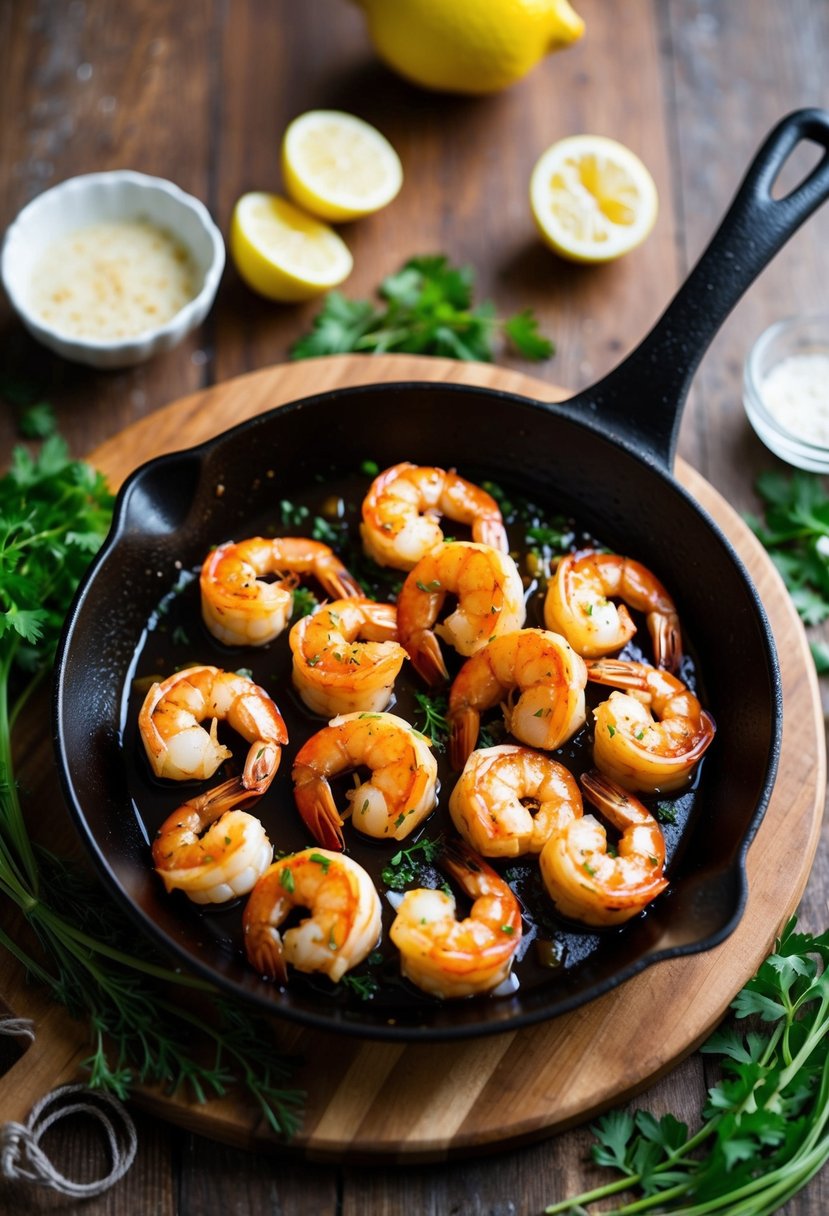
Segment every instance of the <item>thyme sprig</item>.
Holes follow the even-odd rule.
[[[24,707],[51,673],[62,624],[82,575],[109,528],[113,500],[101,475],[84,463],[70,459],[66,443],[52,431],[36,455],[22,446],[15,447],[8,472],[0,478],[0,895],[18,908],[32,934],[0,927],[0,946],[8,951],[75,1016],[87,1019],[93,1052],[86,1062],[90,1084],[124,1097],[136,1083],[159,1083],[173,1091],[185,1085],[198,1100],[223,1093],[232,1085],[244,1086],[275,1133],[291,1134],[298,1126],[303,1095],[287,1085],[294,1064],[278,1051],[269,1027],[221,999],[210,984],[172,969],[137,937],[130,921],[87,876],[34,844],[28,832],[14,769],[12,735]],[[50,419],[43,407],[27,433],[41,433]],[[187,989],[199,992],[198,1011],[187,1005]]]

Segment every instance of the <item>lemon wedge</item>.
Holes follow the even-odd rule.
[[[530,202],[533,216],[544,240],[560,256],[580,263],[599,263],[615,259],[639,245],[652,229],[658,213],[658,198],[654,181],[642,161],[627,147],[609,138],[585,134],[562,139],[546,150],[535,165],[530,179]]]
[[[353,259],[345,243],[330,227],[304,212],[282,197],[265,192],[253,192],[244,195],[237,201],[232,217],[229,240],[231,255],[240,275],[250,287],[265,297],[282,302],[291,302],[309,299],[339,285],[351,272]]]
[[[300,115],[288,125],[282,140],[282,168],[285,187],[292,200],[315,216],[334,222],[352,220],[375,212],[388,204],[399,192],[403,179],[401,162],[393,147],[379,131],[363,120],[343,111],[313,110]]]

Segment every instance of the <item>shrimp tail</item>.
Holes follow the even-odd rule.
[[[366,593],[364,589],[348,570],[337,561],[333,560],[318,571],[318,577],[321,585],[328,595],[338,599],[364,597]]]
[[[647,615],[646,622],[652,641],[656,666],[666,670],[672,674],[677,674],[682,657],[682,648],[681,631],[678,614],[672,613],[662,613],[654,612]]]
[[[471,897],[479,894],[480,876],[491,869],[485,861],[464,842],[460,840],[452,840],[444,843],[438,862],[439,867],[459,884],[462,890]]]
[[[337,811],[329,782],[309,767],[300,765],[294,767],[295,798],[301,817],[316,841],[324,848],[339,852],[344,851],[344,837],[342,831],[343,820]]]
[[[271,783],[279,767],[282,749],[280,745],[269,741],[263,743],[251,758],[246,762],[241,782],[248,796],[257,796],[263,794]]]
[[[243,777],[236,776],[229,779],[184,804],[195,811],[199,818],[200,826],[203,829],[216,821],[227,811],[238,807],[241,803],[260,796],[261,791],[248,787]]]
[[[589,681],[618,688],[627,688],[637,690],[644,690],[645,684],[642,675],[642,665],[619,659],[610,658],[586,659],[585,662]]]
[[[287,968],[281,936],[273,926],[261,924],[246,927],[245,949],[248,960],[263,980],[286,985],[288,980]]]
[[[449,712],[450,732],[450,762],[454,770],[461,771],[470,755],[475,748],[478,740],[480,721],[480,713],[469,705]]]
[[[626,791],[597,770],[590,770],[583,773],[580,778],[580,784],[585,795],[593,805],[607,813],[611,813],[624,808],[631,803],[631,795]]]
[[[430,629],[423,629],[414,633],[407,643],[407,649],[414,667],[430,687],[434,687],[449,680],[449,674],[445,664],[437,637]]]

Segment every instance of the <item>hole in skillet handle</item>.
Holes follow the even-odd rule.
[[[621,364],[599,382],[556,408],[592,423],[604,433],[670,472],[672,468],[682,411],[694,373],[723,322],[756,277],[808,217],[829,197],[829,111],[803,108],[788,115],[771,131],[754,157],[723,220],[691,273],[648,335]],[[782,170],[804,139],[823,149],[823,155],[806,176],[780,198],[772,192]]]

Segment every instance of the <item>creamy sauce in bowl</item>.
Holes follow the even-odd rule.
[[[115,341],[136,336],[165,324],[199,293],[202,279],[190,251],[167,231],[147,220],[137,219],[97,223],[65,233],[48,247],[34,267],[28,298],[32,312],[41,322],[66,335],[101,341]]]

